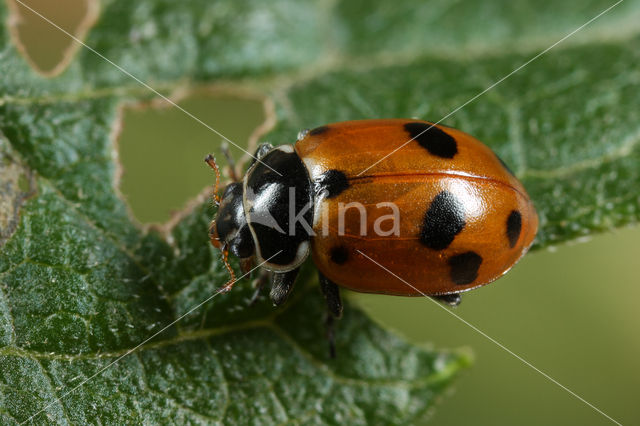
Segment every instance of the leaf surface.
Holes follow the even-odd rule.
[[[153,94],[91,51],[81,48],[64,73],[53,79],[42,78],[27,65],[5,25],[0,34],[0,178],[0,226],[0,419],[9,425],[22,422],[46,406],[35,423],[90,423],[97,417],[110,424],[171,422],[202,423],[407,423],[424,416],[467,360],[467,356],[412,346],[377,326],[354,307],[348,305],[338,333],[338,360],[328,360],[322,326],[323,304],[316,286],[302,284],[286,307],[275,310],[264,300],[248,309],[251,287],[245,282],[188,314],[228,279],[205,232],[214,212],[206,202],[181,218],[168,237],[136,227],[114,188],[117,174],[113,138],[121,105],[151,99]],[[264,138],[275,143],[291,143],[299,130],[349,118],[416,117],[437,121],[612,4],[604,1],[574,2],[481,2],[343,1],[191,1],[177,8],[174,1],[102,1],[100,18],[87,36],[88,45],[165,95],[211,83],[260,92],[275,101],[276,127]],[[582,31],[443,121],[478,137],[492,147],[524,182],[540,213],[541,226],[536,249],[638,221],[640,205],[640,109],[638,104],[640,44],[635,23],[640,16],[638,3],[624,2]],[[185,313],[185,318],[75,392],[57,401],[69,390]],[[8,23],[8,8],[0,5],[0,21]]]

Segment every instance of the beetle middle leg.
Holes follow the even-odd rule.
[[[327,304],[326,325],[327,336],[329,341],[329,353],[331,358],[336,358],[334,320],[341,318],[343,310],[343,306],[338,286],[319,272],[319,280],[321,288]]]
[[[249,302],[249,307],[255,304],[260,296],[262,290],[269,279],[269,271],[262,269],[258,273],[258,277],[254,281],[255,290]]]

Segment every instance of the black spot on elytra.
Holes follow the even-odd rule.
[[[349,187],[349,183],[345,174],[341,171],[333,169],[322,174],[315,180],[314,185],[316,194],[319,194],[325,190],[327,193],[326,198],[332,198],[337,196]]]
[[[339,265],[343,264],[347,261],[349,256],[347,248],[341,245],[339,246],[335,246],[330,249],[330,257],[331,261]]]
[[[310,130],[308,134],[312,136],[318,135],[326,133],[329,129],[329,127],[327,126],[320,126]]]
[[[437,127],[428,123],[420,122],[411,122],[404,125],[405,130],[409,133],[410,137],[415,140],[421,146],[426,149],[432,154],[444,158],[453,158],[458,151],[456,142],[454,138],[444,131]]]
[[[522,220],[521,213],[516,210],[512,210],[507,220],[506,225],[506,233],[509,240],[510,247],[513,248],[516,244],[519,238],[521,232],[522,224]]]
[[[494,153],[501,164],[512,176],[515,176],[514,172],[510,169],[510,168],[498,155]]]
[[[425,216],[423,226],[420,235],[421,242],[428,247],[438,251],[447,248],[454,239],[457,234],[461,232],[465,225],[464,212],[464,205],[451,193],[447,191],[442,191],[433,199]]]
[[[454,284],[463,285],[472,283],[478,276],[478,270],[483,260],[483,258],[475,252],[470,251],[451,257],[448,261],[450,268],[450,276]]]

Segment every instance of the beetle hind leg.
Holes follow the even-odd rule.
[[[438,301],[446,305],[453,307],[457,307],[461,302],[461,295],[457,293],[453,293],[455,294],[450,294],[435,296],[431,296],[434,300]]]
[[[335,319],[341,318],[343,310],[343,306],[338,286],[319,272],[319,280],[322,291],[326,301],[327,307],[326,321],[325,321],[327,337],[329,341],[329,354],[331,358],[336,358],[335,339],[335,332],[334,325]]]

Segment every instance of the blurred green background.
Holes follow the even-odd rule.
[[[637,393],[640,388],[640,342],[638,338],[640,287],[640,227],[635,227],[593,237],[587,242],[529,254],[505,277],[494,284],[467,294],[456,313],[603,411],[624,424],[640,424],[640,406]],[[460,376],[452,394],[437,407],[430,423],[441,425],[524,425],[611,424],[607,419],[425,298],[403,298],[350,293],[350,297],[359,303],[373,318],[414,342],[444,348],[468,347],[474,353],[475,365]],[[125,109],[123,127],[119,139],[120,157],[124,168],[121,189],[137,219],[142,223],[163,222],[214,181],[213,175],[202,160],[208,152],[219,154],[220,138],[175,108],[134,107]],[[236,97],[213,90],[185,98],[180,105],[234,141],[246,146],[248,137],[264,118],[263,106],[258,100]],[[53,69],[70,43],[67,37],[38,19],[26,15],[18,31],[34,63],[43,70]],[[38,0],[27,2],[72,32],[87,10],[83,0]]]

